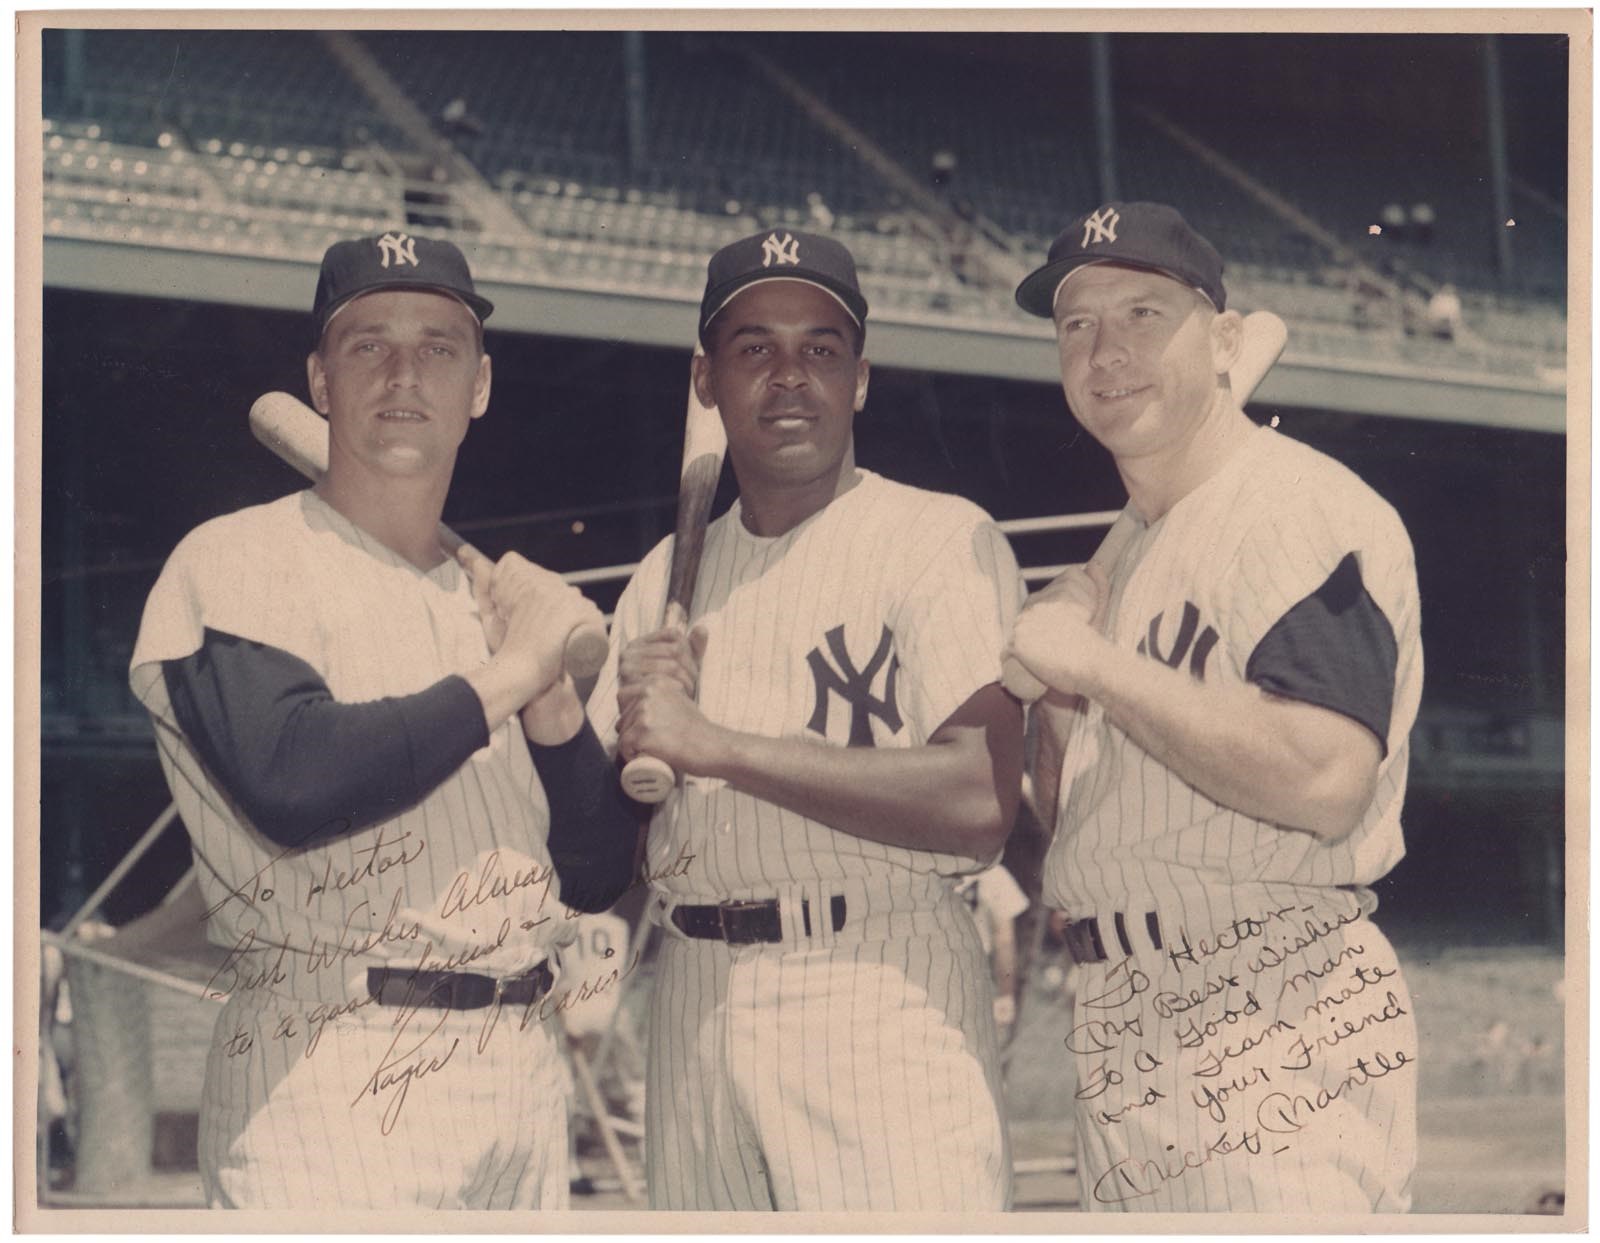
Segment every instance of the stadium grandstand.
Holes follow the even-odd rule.
[[[78,29],[42,31],[40,135],[44,286],[41,697],[41,922],[54,934],[130,924],[189,867],[188,845],[172,823],[149,726],[125,678],[143,601],[175,540],[204,518],[288,492],[297,478],[250,440],[245,412],[262,391],[303,392],[308,310],[320,255],[332,240],[398,229],[456,240],[493,301],[494,404],[464,446],[446,518],[492,554],[512,548],[572,576],[609,609],[633,562],[671,528],[686,364],[708,255],[729,240],[768,227],[827,231],[851,247],[871,309],[872,399],[856,430],[863,466],[975,499],[1005,524],[1033,583],[1088,555],[1123,496],[1114,469],[1063,408],[1050,329],[1014,306],[1013,288],[1071,217],[1111,198],[1171,201],[1220,248],[1232,305],[1278,312],[1290,343],[1250,410],[1348,463],[1399,509],[1417,546],[1429,674],[1414,746],[1407,860],[1382,886],[1387,930],[1415,958],[1457,941],[1560,955],[1565,920],[1565,549],[1568,290],[1566,39],[1555,35],[1176,35],[563,31]],[[160,1064],[131,1110],[138,1142],[96,1166],[82,1145],[114,1124],[65,1109],[41,1120],[39,1188],[57,1204],[188,1202],[194,1049],[189,995],[176,1013],[155,1004],[138,1054]],[[1036,895],[1038,843],[1018,835],[1007,858]],[[1560,1095],[1559,1057],[1519,1085]]]

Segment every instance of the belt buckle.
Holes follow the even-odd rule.
[[[768,902],[760,900],[745,900],[724,903],[717,905],[719,930],[725,943],[738,945],[755,944],[758,938],[751,936],[741,921],[730,927],[727,917],[731,914],[737,917],[766,907]]]

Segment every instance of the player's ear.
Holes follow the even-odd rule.
[[[692,358],[691,367],[692,381],[697,399],[703,407],[714,408],[716,403],[712,381],[710,359],[705,354],[697,354]]]
[[[1244,328],[1243,318],[1235,309],[1214,314],[1209,329],[1214,373],[1220,376],[1228,374],[1242,353]]]
[[[329,415],[329,405],[326,373],[319,353],[314,351],[308,355],[307,364],[308,387],[314,408],[325,417]]]
[[[870,374],[870,367],[868,361],[865,357],[858,358],[856,383],[853,408],[855,413],[859,413],[863,410],[867,397]]]
[[[471,417],[476,419],[482,416],[486,411],[490,396],[492,376],[491,357],[487,354],[481,354],[477,373],[474,383],[474,390]]]

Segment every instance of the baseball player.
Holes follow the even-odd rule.
[[[1003,1043],[1016,1020],[1018,987],[1015,921],[1029,908],[1027,896],[1006,867],[998,862],[993,866],[965,879],[958,887],[974,916],[984,951],[990,961],[996,993],[994,1011],[996,1025]]]
[[[517,556],[459,564],[440,552],[436,530],[461,440],[489,403],[491,373],[481,327],[490,310],[454,245],[395,234],[334,244],[323,259],[313,312],[318,342],[307,361],[311,396],[329,422],[329,469],[317,487],[203,523],[177,546],[149,597],[132,662],[131,685],[152,714],[163,767],[192,841],[211,939],[230,951],[210,988],[228,999],[216,1026],[201,1102],[200,1162],[208,1203],[224,1208],[562,1207],[567,1197],[565,1113],[559,1057],[539,1006],[553,983],[547,958],[567,926],[567,906],[601,909],[630,882],[637,826],[560,663],[567,633],[597,613],[573,588]]]
[[[900,485],[855,466],[852,425],[867,396],[868,365],[862,354],[866,308],[849,251],[826,237],[777,230],[737,241],[711,257],[699,325],[705,353],[693,370],[699,400],[720,409],[740,497],[709,529],[691,610],[692,636],[660,630],[671,541],[651,551],[618,602],[611,658],[589,703],[597,731],[627,758],[648,752],[684,774],[649,826],[646,869],[655,886],[650,909],[666,930],[653,999],[645,1116],[650,1203],[670,1209],[813,1210],[1004,1209],[1011,1179],[987,966],[973,918],[954,885],[998,854],[1020,794],[1022,720],[1017,704],[998,686],[1000,648],[1022,593],[1014,556],[993,521],[966,501]]]
[[[1226,309],[1220,257],[1170,206],[1112,202],[1076,220],[1016,291],[1021,307],[1055,322],[1064,391],[1075,418],[1112,452],[1130,499],[1093,563],[1068,571],[1020,614],[1008,652],[1050,687],[1038,781],[1057,824],[1045,867],[1045,900],[1070,914],[1066,940],[1077,968],[1075,1025],[1065,1039],[1075,1056],[1079,1158],[1085,1200],[1094,1210],[1405,1211],[1415,1163],[1417,1040],[1411,999],[1393,949],[1368,917],[1376,904],[1369,888],[1402,857],[1400,814],[1422,674],[1415,572],[1409,538],[1394,511],[1345,467],[1245,417],[1222,378],[1239,350],[1240,316]]]
[[[625,982],[632,973],[629,965],[630,929],[626,920],[613,912],[585,914],[576,921],[576,937],[560,948],[558,959],[563,989],[569,993],[554,1004],[561,1005],[560,1020],[568,1043],[567,1090],[571,1115],[594,1115],[596,1103],[581,1094],[582,1080],[573,1062],[583,1059],[601,1091],[608,1097],[618,1096],[624,1109],[631,1109],[635,1120],[643,1116],[636,1103],[643,1093],[637,1048],[627,1030],[627,1016],[619,1012]],[[579,1153],[585,1126],[569,1126],[569,1166],[573,1175],[570,1186],[575,1194],[592,1194],[596,1189],[593,1180],[582,1174]],[[619,1068],[609,1081],[596,1057],[610,1032],[620,1038],[610,1044],[616,1055],[607,1060]],[[633,1065],[624,1070],[619,1063],[631,1053]]]

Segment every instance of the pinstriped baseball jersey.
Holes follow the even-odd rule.
[[[990,974],[970,915],[953,880],[981,866],[970,858],[867,842],[712,781],[687,778],[652,821],[648,850],[656,910],[668,932],[652,999],[646,1126],[651,1206],[670,1209],[837,1211],[1006,1208],[1011,1196]],[[1021,600],[1021,580],[1008,545],[990,519],[964,500],[909,488],[862,470],[858,484],[783,537],[762,540],[744,529],[738,505],[709,529],[691,617],[709,627],[697,701],[709,719],[735,730],[835,746],[916,747],[978,690],[998,679],[1000,645]],[[596,731],[615,743],[617,654],[630,640],[659,628],[671,546],[652,550],[621,599],[613,625],[613,656],[589,702]],[[746,898],[780,902],[783,942],[740,946],[682,937],[664,913],[674,902],[707,903]],[[846,914],[836,929],[827,916],[836,900]]]
[[[451,560],[425,573],[365,534],[309,490],[207,522],[179,543],[151,594],[132,662],[132,687],[155,716],[162,763],[193,842],[212,941],[277,964],[265,987],[292,997],[334,1002],[365,993],[366,968],[390,963],[450,969],[449,958],[471,955],[475,972],[512,976],[546,958],[556,937],[567,933],[547,850],[548,815],[544,797],[515,716],[496,730],[489,745],[418,804],[393,818],[322,845],[287,851],[256,832],[205,770],[170,714],[159,662],[190,655],[208,628],[276,647],[303,659],[322,675],[335,699],[349,703],[410,694],[489,659],[466,574]]]
[[[1137,746],[1094,705],[1075,722],[1064,757],[1056,836],[1045,865],[1045,898],[1073,914],[1132,907],[1241,882],[1274,881],[1311,886],[1364,885],[1383,877],[1403,855],[1400,818],[1407,774],[1408,740],[1420,698],[1423,671],[1414,563],[1409,539],[1395,512],[1343,465],[1268,428],[1260,428],[1224,467],[1154,524],[1142,524],[1131,510],[1118,521],[1134,524],[1133,534],[1112,570],[1106,632],[1113,642],[1220,684],[1246,682],[1252,656],[1267,635],[1297,604],[1318,592],[1353,553],[1362,585],[1392,631],[1397,658],[1376,793],[1357,830],[1340,843],[1323,843],[1306,833],[1287,832],[1211,801]],[[1313,698],[1315,690],[1289,691],[1290,697]]]
[[[201,1162],[209,1203],[237,1207],[563,1207],[567,1197],[565,1111],[558,1056],[538,1012],[518,1006],[455,1011],[371,1002],[367,972],[376,966],[512,977],[539,963],[570,929],[549,859],[547,803],[515,715],[493,732],[489,743],[412,807],[375,825],[300,848],[278,846],[257,830],[211,774],[176,722],[161,664],[195,653],[208,629],[279,649],[309,664],[340,703],[410,695],[489,659],[469,583],[454,561],[424,573],[364,533],[309,490],[204,523],[176,548],[149,597],[131,669],[131,684],[154,718],[161,762],[191,838],[212,941],[232,951],[212,986],[231,995],[218,1018],[201,1103]]]
[[[1416,1161],[1416,1031],[1410,997],[1393,948],[1369,919],[1372,883],[1399,861],[1409,734],[1420,699],[1422,666],[1411,542],[1394,511],[1343,466],[1269,429],[1259,429],[1225,465],[1153,524],[1126,511],[1108,542],[1128,536],[1109,570],[1111,589],[1105,632],[1114,643],[1214,684],[1256,683],[1270,692],[1337,710],[1371,729],[1384,745],[1374,796],[1356,831],[1334,844],[1252,818],[1211,801],[1139,747],[1093,703],[1075,719],[1065,746],[1055,837],[1045,865],[1045,900],[1091,925],[1105,959],[1076,968],[1076,1010],[1066,1046],[1076,1057],[1080,1175],[1091,1209],[1312,1212],[1405,1211]]]
[[[690,618],[710,631],[697,702],[708,719],[734,730],[832,745],[919,746],[975,691],[999,679],[999,652],[1023,593],[1015,559],[1003,535],[981,510],[960,498],[916,489],[862,470],[859,484],[783,537],[762,538],[744,529],[738,502],[708,530]],[[721,782],[690,777],[657,811],[649,837],[648,866],[663,893],[703,900],[764,896],[795,883],[851,879],[881,881],[970,873],[981,866],[970,858],[865,841],[738,791]],[[616,656],[629,641],[659,628],[671,550],[670,538],[649,553],[619,602],[613,624],[613,654],[588,702],[596,731],[609,747],[616,744]]]

